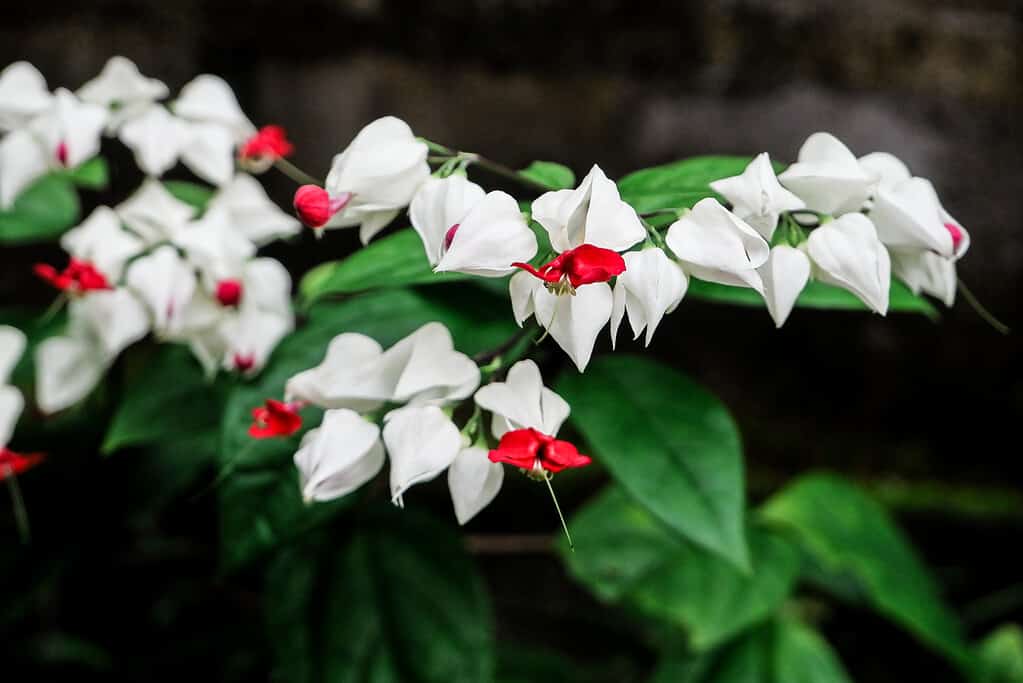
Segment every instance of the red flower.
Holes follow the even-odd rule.
[[[34,266],[34,272],[41,278],[59,290],[76,294],[94,290],[105,290],[112,289],[105,276],[90,263],[73,258],[71,258],[67,267],[62,271],[58,271],[52,266],[40,263]]]
[[[6,479],[10,476],[17,476],[41,463],[45,459],[45,455],[41,453],[21,454],[2,448],[0,451],[0,482]]]
[[[351,193],[343,193],[335,198],[331,198],[327,191],[315,185],[303,185],[297,189],[294,196],[293,205],[297,215],[304,224],[312,228],[319,228],[326,224],[332,216],[342,209],[351,199]]]
[[[243,291],[243,286],[242,282],[236,279],[224,279],[217,283],[215,295],[219,303],[224,306],[234,307],[239,305]]]
[[[302,426],[302,419],[298,412],[302,405],[298,402],[286,403],[272,399],[267,399],[264,406],[251,409],[254,422],[250,427],[248,432],[251,437],[259,439],[281,436],[289,436],[297,431]]]
[[[576,248],[563,252],[551,261],[537,269],[526,263],[516,262],[512,266],[523,269],[551,285],[567,280],[573,289],[586,284],[605,282],[625,271],[626,267],[624,260],[620,254],[612,250],[598,247],[588,244],[583,244]]]
[[[503,435],[497,449],[490,451],[488,456],[491,461],[505,463],[537,474],[541,469],[554,474],[568,468],[581,467],[591,463],[591,457],[579,453],[578,449],[569,442],[557,439],[530,428],[510,431]]]
[[[283,127],[276,125],[268,125],[263,127],[240,146],[238,154],[240,161],[246,166],[248,161],[259,167],[264,167],[281,158],[289,156],[295,148],[287,138],[286,132]]]

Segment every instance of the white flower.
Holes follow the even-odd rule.
[[[103,106],[113,110],[108,130],[114,131],[124,122],[147,108],[153,103],[168,96],[169,91],[166,85],[160,80],[143,76],[134,62],[122,56],[114,56],[107,61],[99,75],[84,84],[76,93],[83,101]]]
[[[969,233],[944,210],[931,183],[924,178],[914,177],[887,187],[881,187],[877,193],[870,216],[876,226],[878,235],[883,243],[895,249],[910,250],[930,250],[946,258],[958,259],[968,250],[970,242]]]
[[[226,369],[238,371],[246,376],[252,376],[258,373],[265,365],[271,353],[285,336],[294,329],[293,316],[261,310],[253,306],[243,305],[237,314],[229,316],[224,323],[221,332],[226,344],[226,352],[223,365]]]
[[[888,252],[879,239],[873,223],[864,214],[850,213],[822,225],[811,232],[807,244],[807,251],[814,265],[815,277],[824,282],[849,290],[859,298],[871,309],[883,315],[887,313],[890,284],[890,260]]]
[[[325,228],[360,226],[360,238],[364,244],[389,223],[412,199],[417,189],[431,174],[426,158],[428,151],[426,144],[417,140],[406,123],[392,116],[387,116],[373,121],[362,129],[344,151],[334,157],[331,169],[326,181],[326,189],[332,198],[343,198],[340,210],[326,223]]]
[[[532,360],[524,360],[516,363],[509,369],[504,382],[492,382],[478,389],[473,398],[479,407],[492,413],[493,418],[491,428],[494,437],[499,440],[506,432],[518,429],[533,428],[549,435],[555,435],[569,415],[570,408],[567,402],[552,390],[544,386],[538,365]]]
[[[392,502],[403,507],[403,494],[413,485],[432,480],[452,464],[464,445],[457,425],[436,405],[412,405],[388,413],[383,430],[383,436],[390,462],[390,486]]]
[[[290,237],[301,232],[301,223],[291,215],[281,210],[267,195],[261,184],[252,176],[239,173],[228,183],[224,185],[213,195],[207,206],[207,211],[225,210],[230,217],[231,224],[258,247],[278,239]]]
[[[81,101],[68,90],[61,88],[55,92],[53,106],[30,122],[29,127],[38,137],[52,160],[63,167],[74,168],[97,155],[100,149],[102,133],[109,115],[105,107]]]
[[[196,212],[194,207],[177,199],[157,180],[149,178],[130,197],[115,208],[123,223],[148,244],[154,244],[172,239],[179,232],[183,229]]]
[[[916,294],[923,292],[936,297],[949,307],[954,304],[957,287],[957,277],[955,260],[943,257],[931,251],[910,251],[890,249],[892,271]]]
[[[226,209],[207,210],[200,218],[190,222],[173,236],[172,241],[175,245],[183,249],[189,261],[199,269],[208,284],[214,283],[238,273],[249,259],[255,254],[256,248],[242,233],[236,230]]]
[[[532,203],[532,216],[548,233],[552,247],[560,253],[585,243],[616,251],[623,251],[646,238],[646,232],[634,209],[622,200],[616,184],[608,178],[598,166],[594,166],[576,189],[545,192]]]
[[[471,358],[455,350],[449,331],[441,323],[428,323],[397,343],[385,352],[374,340],[364,335],[349,333],[339,335],[332,340],[320,365],[300,373],[288,380],[285,390],[287,400],[304,400],[324,408],[348,408],[363,412],[373,410],[388,401],[414,403],[442,403],[467,398],[479,384],[479,369]]]
[[[593,347],[600,332],[610,319],[613,307],[613,294],[610,286],[604,282],[591,283],[578,288],[574,295],[557,295],[545,289],[544,282],[523,271],[512,276],[509,287],[516,322],[520,325],[532,314],[536,320],[571,358],[580,372],[584,371],[592,355]]]
[[[154,331],[159,337],[169,338],[181,334],[185,311],[196,290],[196,276],[193,268],[181,257],[176,249],[169,245],[164,245],[133,261],[126,273],[126,283],[146,304],[152,317]]]
[[[614,346],[622,319],[627,311],[635,340],[646,329],[645,343],[648,347],[656,329],[664,315],[673,311],[680,303],[688,287],[688,278],[680,266],[659,248],[628,252],[623,255],[627,267],[625,272],[618,276],[615,284],[611,328],[612,345]]]
[[[448,485],[458,523],[463,526],[495,499],[502,486],[504,475],[504,467],[499,463],[490,462],[487,448],[476,446],[463,449],[459,452],[448,468]]]
[[[255,127],[243,112],[230,86],[221,77],[202,73],[183,87],[177,99],[172,106],[174,112],[178,117],[195,123],[214,124],[228,131],[232,140],[236,142],[243,140],[255,132]]]
[[[859,210],[871,195],[877,179],[865,170],[850,150],[830,133],[817,132],[807,138],[799,152],[798,161],[787,168],[779,177],[780,183],[803,200],[809,209],[835,215]]]
[[[713,198],[706,198],[697,203],[690,211],[669,227],[665,238],[668,246],[680,261],[687,273],[698,278],[727,285],[751,287],[762,294],[763,288],[761,278],[756,269],[765,263],[769,254],[769,246],[760,234]]]
[[[120,218],[114,210],[105,206],[99,206],[81,224],[70,230],[61,237],[60,244],[72,257],[89,262],[101,272],[110,282],[116,282],[121,276],[124,265],[128,259],[142,252],[145,246],[141,239],[123,229]]]
[[[710,183],[711,188],[723,196],[732,204],[732,211],[740,218],[756,229],[766,240],[770,241],[774,233],[781,212],[804,208],[805,204],[801,199],[781,186],[771,164],[768,153],[761,153],[751,161],[741,175],[721,179]]]
[[[34,134],[26,129],[19,129],[4,136],[0,141],[0,210],[9,209],[21,193],[36,180],[51,170],[53,161]]]
[[[125,348],[144,337],[149,330],[149,321],[144,305],[126,288],[117,288],[110,290],[98,290],[90,292],[84,296],[74,298],[68,305],[69,326],[67,331],[70,335],[93,339],[104,356],[112,362]]]
[[[18,329],[10,326],[0,325],[0,452],[4,449],[9,442],[24,406],[24,400],[20,391],[8,383],[13,369],[24,352],[26,341],[25,335]]]
[[[409,208],[409,215],[413,228],[422,240],[430,266],[435,266],[440,262],[446,250],[447,236],[452,227],[459,224],[469,211],[479,203],[486,194],[484,189],[460,173],[444,178],[429,177],[417,191],[411,201]]]
[[[164,106],[154,104],[137,113],[119,126],[119,140],[133,152],[135,161],[139,168],[148,175],[158,177],[175,166],[190,134],[187,125],[168,111]]]
[[[805,287],[811,273],[811,264],[806,254],[800,249],[783,244],[772,247],[768,260],[758,269],[763,281],[764,288],[763,295],[768,311],[778,328],[782,326],[791,312],[799,295]]]
[[[888,188],[911,177],[911,173],[905,163],[892,154],[884,152],[875,152],[859,157],[860,166],[875,179],[878,188]]]
[[[378,426],[369,422],[350,409],[326,410],[320,426],[309,431],[303,438],[299,449],[294,456],[294,462],[299,471],[302,495],[305,502],[333,500],[355,491],[377,475],[383,467],[385,454]]]
[[[9,65],[0,72],[0,131],[12,131],[23,127],[33,118],[50,108],[52,104],[52,95],[48,90],[45,78],[33,65],[24,61],[18,61]]]

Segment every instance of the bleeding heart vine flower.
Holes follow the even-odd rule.
[[[239,273],[244,264],[255,255],[256,247],[247,237],[235,228],[230,216],[225,209],[208,210],[199,218],[188,223],[172,237],[172,243],[183,250],[188,260],[197,267],[207,283],[215,283]]]
[[[806,245],[808,254],[813,264],[816,279],[850,291],[863,301],[868,307],[882,315],[886,314],[888,308],[891,266],[888,251],[878,238],[876,229],[870,219],[860,213],[849,213],[822,225],[811,232]]]
[[[61,237],[60,244],[74,259],[90,263],[109,281],[116,282],[121,276],[125,265],[129,259],[141,253],[145,247],[143,241],[133,234],[123,229],[120,218],[114,210],[104,205],[95,209],[84,222],[68,231]]]
[[[288,139],[285,129],[278,125],[268,125],[262,127],[239,147],[238,154],[239,164],[248,171],[255,173],[261,173],[267,170],[277,161],[291,155],[294,150],[294,146]]]
[[[930,251],[907,251],[896,249],[889,249],[893,271],[911,290],[914,294],[925,293],[936,297],[949,307],[954,304],[957,288],[957,276],[955,259],[946,258]]]
[[[114,56],[107,61],[99,75],[84,84],[77,92],[78,97],[85,102],[103,106],[111,112],[108,130],[112,132],[117,130],[122,123],[145,111],[154,103],[167,97],[169,93],[167,86],[160,80],[143,76],[134,62],[122,56]]]
[[[624,254],[626,269],[615,282],[611,327],[612,346],[614,347],[621,322],[627,312],[635,340],[646,329],[645,345],[649,346],[655,331],[664,315],[675,310],[682,300],[688,287],[688,278],[682,268],[661,249],[656,247]]]
[[[383,467],[385,459],[385,450],[380,438],[380,428],[353,411],[344,409],[326,411],[320,426],[309,431],[303,438],[299,449],[294,456],[294,462],[299,471],[302,496],[305,503],[329,501],[353,492],[375,477]]]
[[[799,295],[805,287],[809,279],[811,271],[810,260],[802,249],[783,244],[779,244],[771,248],[769,258],[758,270],[763,282],[763,295],[768,311],[778,328],[784,324],[792,310]]]
[[[196,211],[194,207],[177,199],[156,179],[147,179],[129,198],[117,206],[115,210],[123,223],[148,245],[153,245],[173,239],[195,215]]]
[[[857,159],[845,145],[829,133],[819,132],[809,136],[800,149],[797,161],[778,176],[782,185],[804,201],[809,209],[828,214],[836,215],[859,210],[871,195],[878,179],[862,167]]]
[[[385,417],[383,436],[390,462],[390,487],[392,502],[399,507],[404,507],[403,495],[411,486],[434,479],[451,465],[463,447],[463,440],[458,428],[444,411],[436,405],[411,405],[391,412]]]
[[[272,399],[267,399],[264,405],[252,409],[253,424],[249,428],[248,433],[252,438],[261,439],[282,436],[289,436],[301,429],[302,419],[298,411],[305,405],[300,402],[283,402]]]
[[[49,91],[44,76],[32,65],[25,61],[18,61],[7,66],[0,73],[0,131],[12,131],[23,128],[34,118],[52,106],[53,96]]]
[[[892,154],[884,152],[875,152],[860,157],[858,161],[861,167],[875,179],[877,189],[891,187],[910,178],[911,174],[906,164]]]
[[[565,469],[586,466],[593,461],[589,456],[581,454],[575,446],[569,442],[557,439],[531,428],[511,431],[503,435],[497,449],[491,450],[488,456],[492,462],[509,464],[525,471],[530,477],[542,480],[547,479],[549,474],[558,473]]]
[[[457,521],[461,525],[465,525],[495,499],[501,488],[504,478],[504,467],[499,463],[491,462],[488,457],[488,449],[480,445],[461,449],[448,468],[448,485]]]
[[[106,277],[89,262],[79,260],[72,257],[66,267],[60,271],[48,264],[35,264],[34,269],[35,274],[58,290],[71,295],[83,294],[91,291],[112,289]]]
[[[668,246],[679,260],[687,274],[708,281],[727,285],[750,287],[763,294],[763,284],[757,269],[765,263],[769,254],[769,245],[759,233],[713,198],[707,198],[698,202],[692,209],[669,227],[665,239]]]
[[[723,196],[732,206],[733,213],[758,231],[769,242],[773,235],[781,213],[806,207],[804,201],[781,186],[775,173],[768,154],[762,152],[752,161],[740,175],[721,179],[710,183],[711,188]]]
[[[226,211],[232,226],[257,246],[262,246],[276,240],[293,236],[301,232],[301,223],[292,216],[280,209],[269,197],[260,183],[250,175],[237,174],[230,182],[220,187],[207,204],[207,211]]]
[[[105,107],[81,101],[71,91],[61,88],[54,93],[53,106],[30,122],[29,127],[41,142],[55,167],[74,168],[95,156],[99,152],[102,132],[107,123],[109,115]]]
[[[869,216],[876,226],[878,235],[883,243],[894,249],[907,250],[929,250],[945,258],[959,259],[968,250],[970,243],[969,233],[943,208],[931,183],[923,178],[913,177],[879,189]]]

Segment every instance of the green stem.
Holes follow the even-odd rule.
[[[424,138],[417,138],[427,145],[430,151],[437,154],[448,156],[453,156],[469,164],[475,164],[495,174],[515,181],[530,188],[545,192],[552,189],[545,184],[526,177],[509,167],[484,157],[476,153],[456,151],[448,147]]]
[[[645,220],[641,218],[641,221],[647,232],[654,244],[662,249],[666,248],[666,244],[663,238],[658,231]]]
[[[28,544],[31,540],[31,532],[27,512],[14,471],[9,465],[5,465],[2,473],[4,478],[7,480],[12,502],[13,510],[20,538],[23,544]]]
[[[989,311],[982,305],[972,292],[966,285],[960,277],[958,280],[958,286],[967,302],[983,320],[993,327],[996,331],[1003,335],[1007,335],[1011,331],[1009,327],[1000,321]]]
[[[323,182],[306,173],[290,162],[282,157],[277,159],[274,166],[281,172],[300,185],[309,184],[322,186]]]
[[[551,496],[565,534],[571,551],[574,552],[574,545],[567,524],[552,486],[550,482],[551,476],[551,472],[545,472],[544,480],[546,484]]]

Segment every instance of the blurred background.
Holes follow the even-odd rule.
[[[1015,331],[1002,337],[960,300],[937,324],[924,318],[797,310],[778,332],[765,311],[686,301],[658,332],[650,351],[695,377],[726,401],[744,433],[750,497],[759,501],[797,473],[825,468],[849,474],[894,509],[976,636],[1000,622],[1023,617],[1023,572],[1011,557],[1023,531],[1023,477],[1018,434],[1023,412],[1020,287],[1023,283],[1023,128],[1023,3],[1011,0],[925,0],[671,2],[499,0],[295,0],[269,2],[50,0],[43,11],[34,3],[7,3],[0,32],[0,65],[28,59],[56,86],[76,88],[119,53],[176,90],[196,74],[209,71],[228,79],[253,122],[285,125],[297,147],[296,164],[317,176],[363,124],[385,113],[405,118],[419,135],[521,168],[536,158],[566,163],[581,177],[594,162],[615,178],[635,169],[701,153],[769,154],[790,162],[807,134],[830,130],[858,154],[890,150],[935,184],[947,209],[970,231],[973,245],[958,271],[983,303]],[[170,680],[200,672],[211,680],[267,680],[256,579],[221,581],[215,573],[216,526],[209,498],[183,492],[139,517],[125,515],[125,499],[149,499],[173,473],[153,472],[125,457],[100,461],[89,446],[100,439],[84,425],[76,436],[83,458],[64,473],[59,496],[26,482],[26,496],[39,542],[32,550],[19,549],[5,520],[0,563],[0,654],[16,674],[44,661],[47,680]],[[480,559],[496,601],[499,640],[542,644],[592,662],[597,651],[607,680],[629,680],[630,667],[647,655],[622,647],[618,631],[629,626],[570,582],[555,557],[527,550],[513,555],[483,554]],[[822,623],[856,681],[956,680],[950,671],[892,626],[865,612],[847,608]],[[527,491],[506,494],[467,529],[470,534],[549,532],[552,520],[546,499]],[[47,302],[51,294],[33,281],[27,264],[58,257],[57,247],[25,247],[0,252],[0,297],[6,302]],[[295,274],[356,249],[355,235],[339,234],[326,241],[272,247]],[[111,149],[114,193],[95,202],[117,203],[136,185],[125,150]],[[286,206],[295,186],[272,172],[263,178],[273,197]],[[566,492],[570,508],[588,497],[597,481]],[[24,581],[43,581],[43,591],[18,597]],[[522,573],[534,577],[524,592]]]

